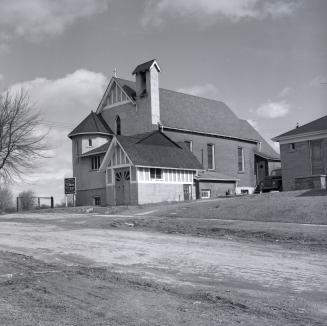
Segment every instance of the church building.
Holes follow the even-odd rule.
[[[280,160],[279,156],[263,138],[248,122],[237,117],[229,107],[222,102],[164,89],[159,87],[160,67],[155,59],[137,66],[132,73],[134,81],[112,77],[95,112],[92,111],[68,136],[72,141],[73,176],[76,177],[76,205],[133,205],[158,202],[190,200],[202,198],[212,198],[229,193],[252,193],[257,185]]]

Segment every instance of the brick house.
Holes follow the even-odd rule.
[[[279,142],[280,146],[282,173],[283,185],[283,190],[294,190],[314,188],[322,189],[326,189],[327,159],[327,115],[302,126],[296,128],[273,138],[273,140]]]
[[[118,186],[122,168],[129,170],[129,185],[124,185],[124,189],[129,189],[129,196],[123,203],[139,203],[214,197],[224,194],[228,191],[239,193],[243,192],[252,193],[256,186],[275,164],[280,162],[279,156],[253,127],[246,121],[239,118],[222,102],[199,97],[159,88],[159,78],[160,68],[155,59],[135,67],[133,73],[135,81],[112,77],[96,111],[90,113],[68,136],[72,139],[73,173],[77,181],[77,205],[97,204],[106,205],[121,204]],[[177,155],[164,163],[160,154],[178,150],[180,156],[189,159],[178,161]],[[113,166],[111,156],[117,150],[123,156],[128,158],[124,163]],[[150,162],[144,163],[150,155],[145,149],[151,146],[153,153],[157,153],[158,158],[152,157]],[[152,141],[145,145],[141,139],[146,133],[149,137],[146,142]],[[130,158],[136,153],[143,154],[143,158]],[[168,172],[174,169],[175,177]],[[188,182],[190,173],[194,177]],[[193,164],[194,156],[198,165]],[[138,138],[140,143],[132,142]],[[154,176],[158,171],[160,178]],[[169,197],[171,191],[176,195]],[[181,179],[185,173],[187,179]],[[188,161],[193,162],[191,168]]]

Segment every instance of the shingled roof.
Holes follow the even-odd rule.
[[[101,115],[102,114],[97,114],[92,111],[91,112],[73,131],[69,133],[68,137],[71,138],[80,134],[102,134],[109,135],[114,133],[112,131],[105,121]]]
[[[278,136],[273,139],[277,141],[285,137],[289,137],[301,135],[306,134],[314,133],[322,131],[327,131],[327,115],[320,118],[301,126],[291,130]]]
[[[155,167],[163,167],[181,169],[190,169],[195,170],[203,168],[192,152],[185,147],[174,142],[164,134],[159,131],[152,131],[154,132],[144,133],[139,135],[129,136],[116,136],[118,141],[121,145],[134,165],[138,166]]]
[[[85,157],[94,155],[105,154],[107,151],[111,142],[111,138],[109,141],[104,144],[85,153],[80,156]]]
[[[155,59],[151,59],[153,60],[148,61],[137,66],[132,73],[133,75],[140,72],[143,72],[150,69],[154,63],[158,71],[160,71],[160,68]]]
[[[182,129],[205,133],[209,133],[229,138],[241,139],[256,142],[261,142],[261,154],[279,161],[280,157],[260,134],[245,120],[239,119],[229,107],[224,103],[220,101],[208,99],[200,97],[161,88],[159,89],[160,109],[160,119],[163,126],[173,128]],[[115,79],[122,87],[125,85],[135,90],[135,82],[119,78]]]

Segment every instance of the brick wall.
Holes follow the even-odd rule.
[[[91,170],[91,157],[78,157],[82,149],[82,142],[83,136],[78,136],[73,138],[72,145],[72,150],[73,172],[73,176],[76,177],[76,190],[83,190],[103,188],[105,187],[105,173],[100,173]],[[101,161],[105,155],[101,154]]]
[[[244,142],[199,135],[182,133],[171,131],[165,131],[165,133],[175,141],[180,142],[191,140],[193,145],[193,152],[201,164],[202,162],[202,149],[203,151],[203,165],[206,170],[208,166],[207,155],[207,144],[215,144],[215,170],[228,176],[233,178],[240,179],[238,183],[239,187],[243,186],[254,187],[256,183],[256,178],[254,172],[254,151],[256,148],[256,144],[253,144]],[[242,147],[244,149],[245,165],[245,171],[241,173],[238,172],[238,147]]]
[[[201,190],[205,190],[207,189],[211,190],[211,198],[215,198],[219,196],[226,195],[226,193],[229,189],[232,193],[235,193],[236,189],[236,183],[234,182],[216,182],[204,181],[202,180],[199,184],[199,193],[201,196]]]
[[[101,206],[105,206],[106,204],[106,189],[104,188],[98,188],[98,189],[78,190],[76,194],[76,204],[77,206],[81,206],[90,205],[90,206],[94,205],[94,197],[98,197],[98,195],[101,199]]]
[[[142,133],[152,130],[150,107],[149,97],[147,96],[138,100],[137,106],[129,103],[106,109],[102,111],[102,115],[105,120],[113,131],[116,132],[116,128],[115,124],[116,116],[119,115],[121,122],[121,134],[126,136],[135,134]]]

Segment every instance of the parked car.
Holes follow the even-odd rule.
[[[267,176],[260,182],[259,187],[261,192],[268,192],[272,190],[275,190],[282,191],[282,176],[281,169],[275,169],[274,171],[273,169],[270,175],[271,176]]]

